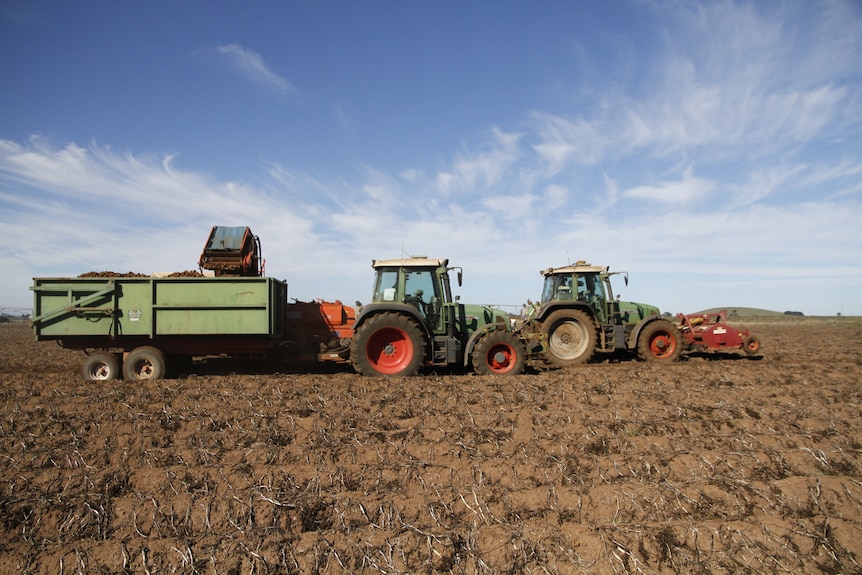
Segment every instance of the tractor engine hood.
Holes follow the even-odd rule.
[[[661,315],[658,307],[651,305],[634,302],[619,301],[620,312],[624,324],[634,324],[648,317]]]
[[[465,318],[469,331],[475,331],[486,325],[498,323],[503,325],[507,329],[511,327],[510,316],[505,311],[487,306],[471,304],[463,304]]]

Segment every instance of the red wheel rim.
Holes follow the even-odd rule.
[[[410,338],[403,330],[392,327],[378,329],[370,338],[366,350],[368,361],[379,373],[389,375],[398,373],[407,367],[412,360],[414,353],[413,344]]]
[[[500,374],[509,372],[514,368],[516,361],[516,352],[509,344],[500,343],[491,347],[487,353],[486,360],[488,367],[492,372]]]
[[[676,339],[669,332],[657,332],[652,337],[649,343],[649,348],[652,355],[657,358],[664,358],[672,356],[676,349],[677,344]]]

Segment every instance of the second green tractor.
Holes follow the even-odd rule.
[[[539,338],[543,346],[545,360],[553,365],[564,367],[588,362],[596,352],[634,351],[642,360],[656,362],[669,362],[678,360],[684,346],[681,332],[675,323],[662,316],[657,306],[621,301],[614,298],[610,279],[613,274],[606,267],[594,266],[580,260],[577,264],[540,271],[544,279],[541,302],[529,304],[525,318],[519,324],[519,331],[526,337]]]

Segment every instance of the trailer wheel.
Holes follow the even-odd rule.
[[[760,352],[761,348],[761,344],[758,338],[754,336],[749,336],[743,341],[742,348],[745,353],[749,355],[754,355]]]
[[[423,363],[425,352],[425,340],[417,323],[408,317],[394,313],[383,313],[372,317],[362,324],[353,339],[351,352],[354,368],[358,373],[368,376],[411,376],[416,374]]]
[[[85,379],[91,381],[106,381],[118,379],[120,375],[120,365],[116,354],[104,352],[100,352],[87,356],[82,367],[82,374]]]
[[[166,364],[164,355],[159,349],[149,346],[143,346],[136,348],[130,352],[124,361],[122,371],[124,378],[129,381],[137,381],[161,379],[165,376]]]
[[[523,373],[526,359],[526,351],[524,346],[514,333],[501,330],[495,330],[481,337],[474,348],[472,355],[472,362],[475,372],[482,375],[517,375]]]
[[[665,320],[656,320],[646,325],[640,335],[638,341],[638,355],[643,361],[658,362],[672,362],[678,360],[682,351],[682,336],[680,330],[672,322]]]
[[[578,310],[565,309],[552,312],[543,323],[542,328],[547,337],[548,342],[547,359],[553,364],[560,367],[564,367],[588,362],[594,354],[596,346],[597,334],[594,322],[587,314]]]

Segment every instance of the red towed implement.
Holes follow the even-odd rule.
[[[761,349],[760,341],[746,328],[739,330],[728,325],[726,318],[726,310],[713,313],[693,314],[677,314],[684,344],[687,349],[695,351],[700,350],[709,351],[742,349],[747,355],[757,355]]]

